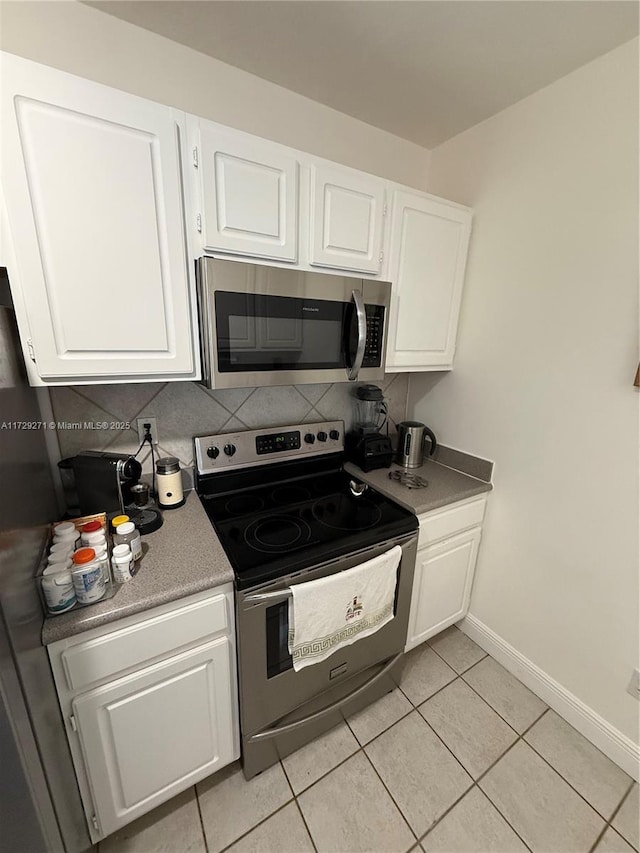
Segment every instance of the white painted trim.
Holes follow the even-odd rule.
[[[640,770],[640,747],[597,713],[470,613],[457,626],[516,677],[629,775],[638,781]]]

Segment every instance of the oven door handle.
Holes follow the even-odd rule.
[[[295,730],[312,721],[320,719],[358,696],[384,676],[403,656],[403,651],[386,662],[382,668],[373,676],[351,693],[323,708],[301,719],[291,723],[266,729],[249,737],[248,741],[253,743],[272,738]]]
[[[357,322],[357,328],[358,332],[356,353],[353,363],[347,372],[348,380],[352,381],[356,380],[364,359],[367,333],[367,326],[365,305],[361,293],[356,290],[352,290],[352,297],[355,307]]]
[[[292,597],[293,593],[289,587],[283,590],[260,593],[255,593],[247,595],[244,599],[244,603],[249,603],[251,604],[266,601],[271,601],[275,599],[282,599]]]

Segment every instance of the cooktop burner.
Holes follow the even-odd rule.
[[[416,525],[415,517],[373,490],[368,488],[360,497],[351,491],[352,477],[340,470],[301,478],[298,482],[279,485],[258,486],[233,496],[201,496],[202,503],[213,524],[234,568],[239,588],[245,587],[381,541],[411,531]]]
[[[415,516],[374,490],[354,481],[342,468],[343,455],[332,446],[323,447],[324,439],[318,438],[318,446],[308,440],[314,426],[326,440],[334,423],[300,427],[304,440],[290,442],[291,448],[280,449],[279,434],[269,433],[269,445],[280,459],[274,464],[255,464],[254,455],[264,456],[264,436],[257,431],[233,435],[234,453],[219,462],[221,455],[207,452],[218,444],[226,448],[232,443],[228,436],[209,436],[196,439],[196,456],[199,461],[196,485],[199,496],[234,569],[238,588],[243,589],[412,532],[418,527]],[[285,435],[292,436],[296,428],[288,427]],[[242,455],[244,467],[235,459]]]

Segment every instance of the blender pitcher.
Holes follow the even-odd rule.
[[[362,434],[378,433],[385,425],[387,414],[387,409],[382,390],[377,386],[368,384],[359,386],[355,391],[355,429]]]

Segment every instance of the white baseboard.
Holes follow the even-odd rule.
[[[639,780],[640,764],[640,747],[629,738],[605,720],[597,713],[475,617],[469,614],[457,625],[461,630],[521,681],[533,692],[634,779]]]

